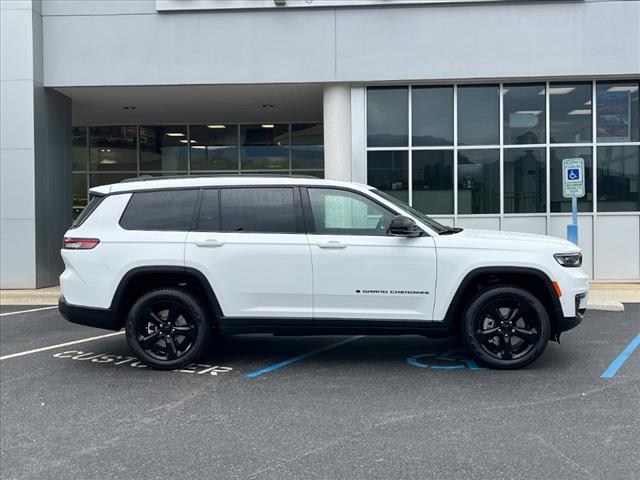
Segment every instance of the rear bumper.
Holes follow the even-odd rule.
[[[58,308],[62,316],[70,322],[82,325],[117,331],[121,329],[122,325],[118,320],[115,312],[110,309],[104,309],[87,307],[72,305],[67,303],[64,297],[60,297],[58,303]]]

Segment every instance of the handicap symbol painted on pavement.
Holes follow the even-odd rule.
[[[576,168],[577,169],[572,169],[567,169],[567,179],[570,180],[579,180],[580,178],[580,170]]]
[[[463,350],[457,349],[453,349],[442,353],[430,353],[417,355],[407,358],[406,361],[409,365],[420,368],[445,369],[462,369],[467,368],[473,371],[485,371],[486,369],[481,367],[474,361],[466,356]]]

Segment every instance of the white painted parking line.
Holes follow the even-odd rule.
[[[7,355],[0,357],[0,361],[8,359],[27,355],[41,352],[58,348],[92,341],[110,337],[123,334],[125,331],[121,331],[98,336],[86,338],[64,343],[40,348],[17,353]]]
[[[24,313],[34,312],[39,311],[53,309],[58,307],[56,306],[49,306],[45,307],[37,308],[25,310],[12,312],[2,313],[1,312],[0,317],[5,316],[14,315]]]

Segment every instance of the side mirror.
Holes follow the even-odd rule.
[[[396,216],[392,218],[389,228],[388,227],[387,234],[392,236],[413,237],[417,237],[421,236],[423,232],[416,224],[413,219],[405,216]]]

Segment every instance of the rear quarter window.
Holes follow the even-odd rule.
[[[76,228],[83,224],[86,220],[97,208],[100,204],[104,198],[103,196],[93,196],[87,205],[73,222],[70,228]]]
[[[171,190],[133,193],[131,198],[120,220],[120,226],[125,229],[130,230],[181,231],[186,231],[190,229],[197,198],[198,190]]]

